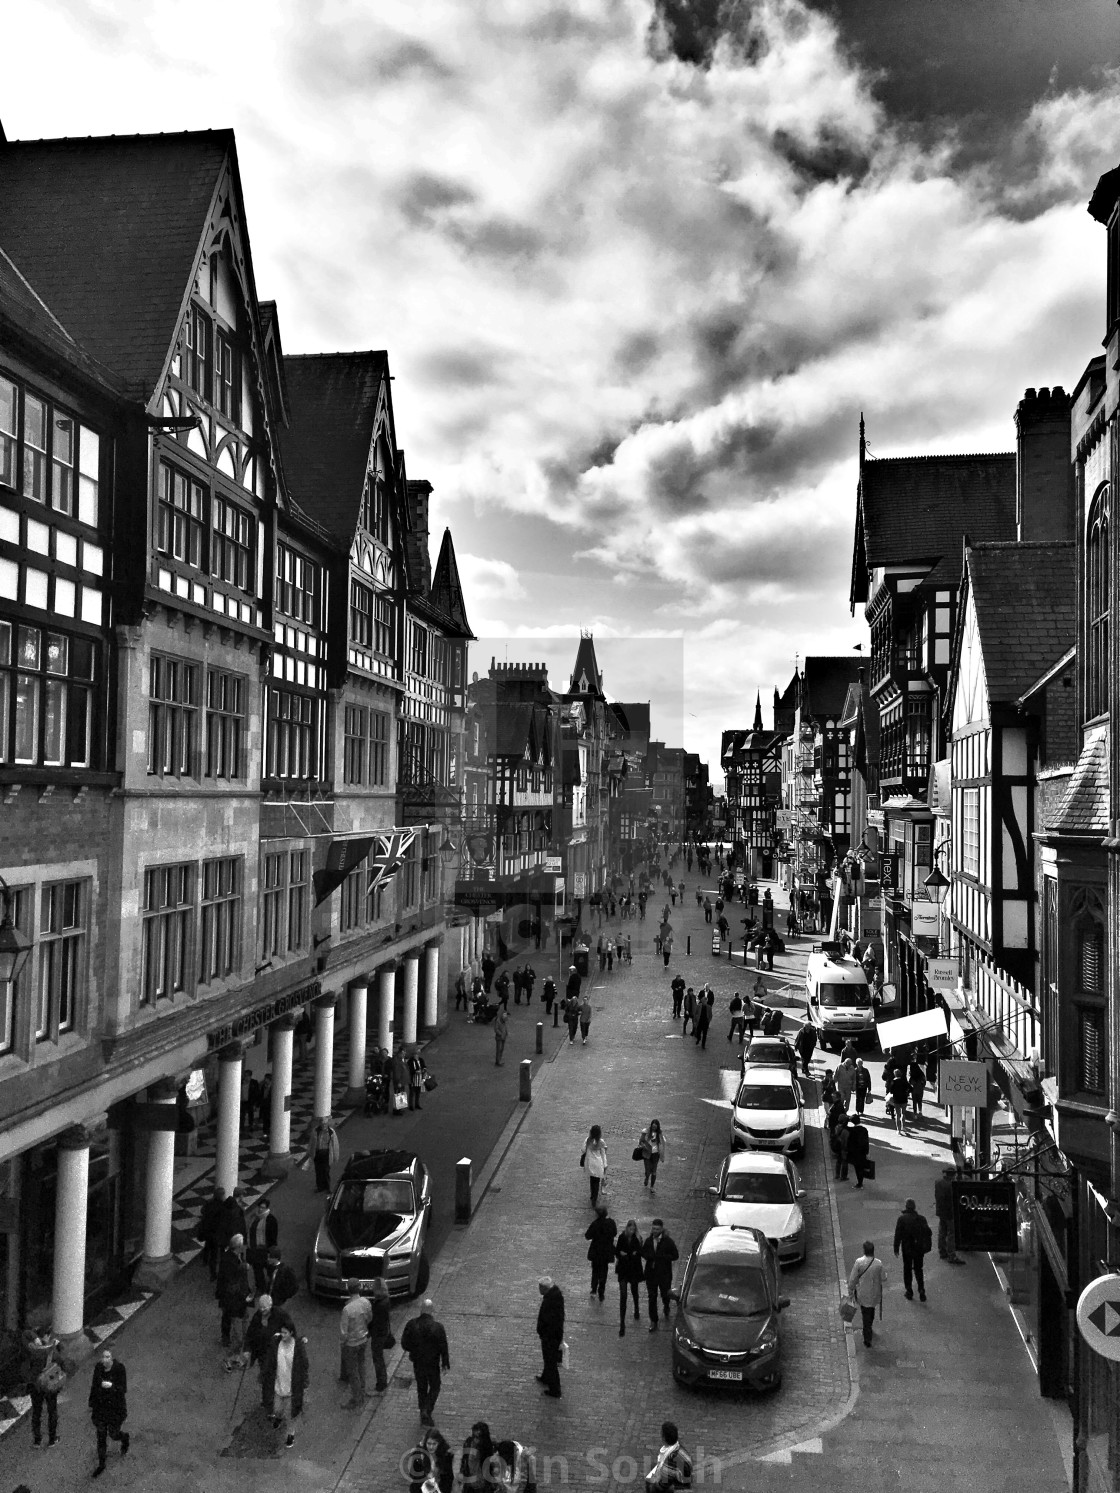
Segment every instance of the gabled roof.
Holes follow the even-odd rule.
[[[1102,733],[1086,745],[1081,754],[1064,797],[1049,816],[1048,831],[1060,834],[1106,836],[1110,831],[1109,802],[1109,765],[1106,739]]]
[[[970,545],[965,557],[981,644],[990,703],[1006,705],[1015,703],[1043,672],[1072,648],[1076,633],[1076,592],[1075,547],[1072,542],[1007,543]]]
[[[601,677],[595,653],[592,635],[581,635],[570,683],[569,692],[573,694],[584,694],[604,699]]]
[[[0,243],[72,337],[95,359],[112,369],[132,395],[146,400],[153,394],[175,337],[216,186],[227,156],[236,159],[233,132],[221,130],[163,135],[1,142],[0,152]]]
[[[900,565],[933,566],[945,556],[955,564],[965,535],[977,543],[1013,539],[1016,532],[1016,459],[1014,453],[981,454],[870,459],[861,462],[850,597],[852,609],[867,598],[867,572],[874,568]]]
[[[450,529],[445,529],[431,587],[431,600],[453,623],[458,635],[469,639],[474,637],[467,619],[462,591]]]
[[[289,425],[279,433],[285,473],[292,497],[348,550],[357,527],[381,385],[388,376],[387,356],[384,350],[283,357],[283,370],[289,398]]]
[[[123,388],[114,373],[97,362],[75,340],[4,251],[0,248],[0,322],[33,341],[110,393],[123,394]]]
[[[839,718],[843,710],[849,685],[857,681],[861,662],[857,656],[808,656],[804,662],[801,697],[803,714],[818,718],[829,716]]]

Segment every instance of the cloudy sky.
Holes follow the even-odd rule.
[[[580,628],[594,632],[610,695],[653,702],[654,732],[717,763],[721,728],[749,724],[757,688],[767,702],[805,653],[849,652],[866,630],[847,610],[860,410],[875,455],[1010,449],[1014,407],[1025,386],[1075,382],[1103,335],[1104,236],[1084,210],[1096,177],[1120,161],[1120,14],[1113,0],[372,0],[221,1],[25,0],[7,21],[0,115],[9,138],[235,127],[259,292],[278,301],[286,351],[388,348],[398,429],[411,475],[434,483],[433,527],[452,526],[478,646],[475,662],[544,658],[564,682]]]

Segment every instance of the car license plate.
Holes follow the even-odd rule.
[[[709,1378],[717,1380],[734,1381],[741,1381],[743,1376],[742,1370],[724,1369],[713,1369],[708,1371]]]

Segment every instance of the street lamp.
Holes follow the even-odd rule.
[[[0,922],[0,984],[14,983],[23,968],[32,947],[31,942],[15,925],[12,916],[13,894],[4,879],[0,876],[0,896],[3,900],[3,916]]]
[[[923,884],[931,897],[940,907],[944,902],[951,885],[950,881],[936,864],[924,879]]]

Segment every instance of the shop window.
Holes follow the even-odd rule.
[[[39,1000],[35,1034],[37,1041],[57,1041],[59,1035],[74,1028],[76,1007],[83,985],[85,952],[87,891],[85,882],[70,881],[44,886],[41,898],[38,960],[39,982]]]
[[[221,858],[202,862],[202,888],[199,983],[203,985],[237,974],[241,963],[241,862],[239,858]]]
[[[198,667],[191,663],[154,654],[150,657],[149,674],[148,774],[165,777],[192,776],[195,770],[198,722]]]
[[[50,766],[88,767],[92,765],[92,723],[95,646],[88,638],[0,621],[0,761]]]
[[[193,867],[187,863],[147,869],[145,873],[143,917],[143,950],[141,984],[141,1004],[150,1004],[161,998],[172,998],[188,987],[194,910],[193,895]]]
[[[236,780],[245,776],[243,744],[245,721],[246,681],[243,676],[212,669],[207,674],[206,778]]]

